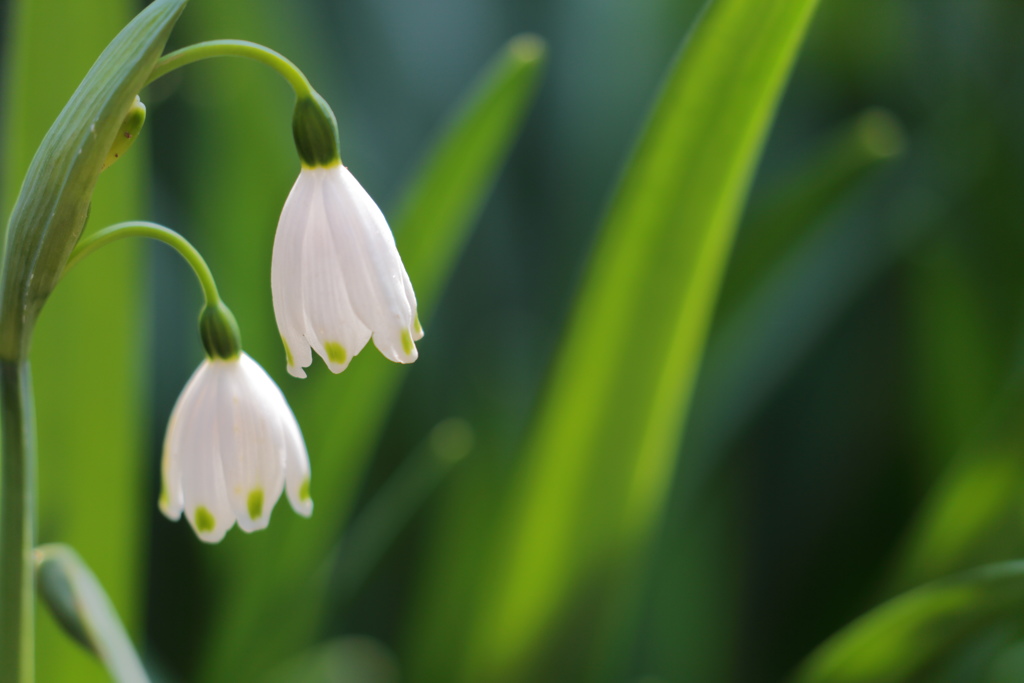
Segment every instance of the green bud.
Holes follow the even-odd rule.
[[[298,97],[293,118],[293,133],[297,151],[303,164],[307,167],[328,166],[340,163],[338,126],[334,113],[324,99],[318,94],[314,92],[307,96]]]
[[[128,113],[122,122],[120,127],[101,169],[105,170],[117,161],[133,143],[143,126],[146,116],[146,108],[137,95]]]
[[[214,305],[207,305],[203,310],[200,316],[200,334],[207,356],[211,359],[233,359],[238,357],[241,351],[240,331],[236,319],[230,310],[221,301]]]

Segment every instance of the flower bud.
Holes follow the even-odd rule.
[[[236,319],[228,307],[221,302],[204,307],[200,317],[200,334],[207,356],[212,359],[222,359],[226,360],[238,357],[241,350],[240,333]]]
[[[304,166],[311,168],[322,166],[330,166],[340,163],[338,126],[333,111],[319,94],[313,92],[307,96],[300,96],[297,101],[293,117],[293,133],[297,151]]]
[[[146,108],[137,95],[134,101],[123,121],[116,136],[101,169],[105,170],[116,162],[127,150],[133,143],[143,126],[146,116]]]

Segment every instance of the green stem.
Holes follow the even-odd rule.
[[[0,683],[32,683],[34,676],[34,575],[32,552],[35,541],[35,433],[30,372],[28,362],[20,360],[0,359],[0,427],[3,436],[0,446],[0,560]]]
[[[214,306],[220,303],[220,297],[212,274],[206,262],[194,246],[178,233],[158,224],[142,221],[115,224],[100,230],[80,242],[72,253],[65,268],[65,273],[87,256],[98,249],[110,243],[126,237],[146,237],[166,243],[177,251],[190,264],[202,287],[207,306]]]
[[[315,92],[306,78],[294,63],[275,51],[261,45],[247,41],[226,39],[198,43],[167,54],[158,61],[147,83],[151,83],[169,72],[192,63],[213,57],[232,56],[248,58],[265,64],[276,70],[290,85],[298,97],[309,97]]]

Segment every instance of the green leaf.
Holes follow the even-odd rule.
[[[298,655],[268,674],[266,683],[293,683],[298,681],[308,683],[399,683],[399,666],[393,655],[380,642],[364,637],[346,637],[320,644]]]
[[[113,140],[138,91],[142,88],[187,0],[156,0],[117,35],[102,53],[57,118],[37,150],[26,175],[6,230],[0,323],[0,355],[12,359],[25,357],[31,330],[40,309],[59,280],[65,264],[84,227],[94,187]]]
[[[750,208],[750,217],[741,230],[723,287],[721,301],[702,368],[685,446],[689,459],[684,486],[693,489],[702,485],[716,467],[729,439],[736,436],[855,298],[921,241],[916,231],[911,240],[897,215],[866,230],[860,221],[829,221],[867,177],[902,153],[904,135],[898,123],[885,111],[874,109],[864,112],[832,136],[826,144],[778,187],[763,191],[769,199]]]
[[[437,305],[443,287],[471,233],[466,227],[472,224],[488,196],[519,129],[533,95],[545,56],[545,45],[539,37],[525,33],[512,39],[485,72],[458,109],[416,177],[397,213],[393,226],[412,281],[427,317]]]
[[[331,581],[326,594],[335,607],[344,607],[365,582],[384,554],[450,472],[451,468],[471,451],[474,437],[472,428],[464,419],[450,418],[436,425],[427,438],[396,470],[379,488],[357,516],[353,518],[347,531],[329,559]]]
[[[35,549],[36,575],[39,593],[58,621],[64,626],[68,633],[101,660],[111,677],[119,683],[144,683],[149,679],[113,606],[94,574],[70,547],[62,544],[48,544]]]
[[[202,673],[204,681],[221,681],[259,671],[313,638],[324,608],[325,577],[309,577],[310,567],[318,565],[330,553],[338,537],[400,381],[406,371],[372,353],[364,353],[338,378],[320,368],[298,386],[285,384],[296,412],[302,419],[313,466],[313,493],[317,510],[310,521],[280,514],[265,532],[232,549],[230,576],[245,577],[225,587],[225,599]],[[429,331],[429,314],[435,308],[477,216],[498,175],[527,113],[544,60],[543,43],[534,37],[520,36],[509,42],[471,88],[468,98],[459,104],[444,133],[428,155],[393,226],[400,251],[417,293],[422,318]]]
[[[762,284],[769,273],[822,224],[822,216],[831,211],[884,162],[891,161],[902,154],[905,148],[904,132],[898,121],[886,110],[870,109],[862,113],[831,136],[823,147],[791,177],[786,179],[784,187],[766,191],[770,199],[751,207],[750,218],[742,227],[723,287],[721,307],[725,313],[734,305],[742,301]]]
[[[1008,559],[1024,553],[1024,521],[1020,513],[1020,482],[1024,476],[1024,425],[1021,420],[1024,409],[1024,384],[1018,376],[1008,392],[1001,397],[984,429],[958,452],[928,494],[910,527],[890,581],[895,588],[900,589],[984,563]]]
[[[814,0],[719,0],[709,4],[673,66],[606,219],[508,503],[494,535],[497,548],[479,573],[484,579],[474,615],[463,634],[445,634],[450,660],[433,674],[436,679],[475,681],[537,680],[536,666],[546,648],[555,647],[553,629],[568,618],[573,605],[586,606],[586,616],[570,622],[574,642],[604,651],[603,631],[628,612],[628,578],[661,514],[674,467],[686,411],[735,228],[766,133],[814,7]]]
[[[918,680],[958,647],[967,643],[990,628],[1011,620],[1019,621],[1024,602],[1024,560],[988,565],[918,587],[887,602],[864,615],[832,637],[811,654],[792,679],[792,683],[895,683]]]
[[[39,493],[39,525],[41,541],[58,540],[72,544],[94,569],[130,631],[141,629],[144,575],[140,562],[146,548],[142,535],[155,501],[148,498],[146,450],[147,410],[144,371],[146,317],[142,245],[125,243],[98,254],[70,274],[49,298],[36,330],[31,353],[38,411]],[[131,0],[96,0],[68,3],[58,0],[23,0],[10,3],[3,80],[3,194],[7,208],[13,204],[38,144],[105,46],[131,19],[139,4]],[[142,139],[117,164],[103,172],[96,183],[90,215],[91,227],[145,216],[147,201],[148,130],[143,128]],[[95,659],[67,639],[45,611],[38,620],[37,671],[39,683],[99,683],[110,680]],[[97,400],[97,387],[102,387],[102,400]]]

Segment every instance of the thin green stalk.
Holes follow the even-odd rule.
[[[315,92],[306,78],[296,65],[279,53],[261,45],[247,41],[226,39],[198,43],[167,54],[158,61],[149,78],[148,84],[172,71],[192,63],[215,57],[232,56],[243,57],[266,64],[278,72],[290,85],[298,97],[309,97]]]
[[[206,304],[212,306],[221,302],[212,273],[204,259],[191,243],[175,231],[155,223],[140,221],[133,221],[115,224],[100,230],[80,242],[71,255],[65,268],[65,273],[87,256],[98,249],[120,239],[128,237],[144,237],[161,241],[175,249],[188,263],[196,275],[203,290]]]
[[[2,431],[2,445],[0,449],[0,565],[0,683],[32,683],[34,679],[34,577],[32,552],[35,540],[35,435],[30,372],[28,363],[22,360],[0,359],[0,427]]]

